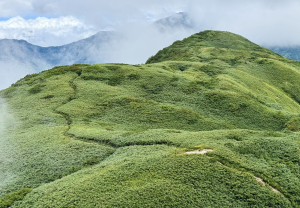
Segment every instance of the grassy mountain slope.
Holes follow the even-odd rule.
[[[0,154],[0,207],[8,206],[8,199],[25,188],[30,188],[31,192],[11,202],[12,207],[227,207],[300,207],[300,139],[298,131],[300,130],[300,85],[298,81],[300,77],[300,68],[299,63],[284,58],[267,49],[258,46],[240,36],[228,32],[206,31],[180,41],[160,51],[143,65],[108,64],[63,66],[25,77],[6,90],[1,91],[1,95],[5,100],[1,101],[0,114],[10,118],[2,121],[1,127]],[[188,151],[211,149],[206,155],[183,154]]]

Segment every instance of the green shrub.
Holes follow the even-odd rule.
[[[124,79],[124,76],[122,75],[117,75],[110,77],[108,83],[109,85],[114,86],[121,84],[121,83]]]
[[[48,78],[56,75],[60,75],[64,74],[68,72],[73,72],[78,73],[76,74],[80,76],[82,72],[82,68],[86,66],[90,66],[86,64],[75,64],[71,66],[63,66],[55,67],[45,72],[44,78]]]
[[[274,118],[278,119],[276,120],[284,121],[286,118],[284,114],[280,111],[278,111],[274,116]]]
[[[84,161],[83,162],[84,167],[85,166],[89,166],[94,165],[100,162],[101,160],[102,162],[102,158],[91,157],[89,158]]]
[[[15,91],[17,88],[13,86],[10,87],[6,89],[1,91],[0,94],[3,98],[7,98],[11,96],[11,93]]]
[[[50,99],[54,97],[54,95],[48,95],[46,96],[45,96],[41,99]]]
[[[102,81],[110,79],[109,78],[97,75],[91,74],[83,74],[85,75],[81,75],[81,78],[85,80],[93,80]]]
[[[33,78],[39,75],[37,74],[29,74],[25,76],[24,79],[26,81],[28,81]]]
[[[116,71],[122,68],[119,66],[111,65],[113,66],[106,66],[106,68],[112,71]]]
[[[282,137],[283,135],[281,133],[272,131],[267,131],[269,132],[265,132],[264,135],[264,136],[277,137]]]
[[[182,63],[173,63],[175,64],[171,64],[170,67],[176,70],[184,71],[191,67],[191,65]]]
[[[220,68],[212,65],[205,65],[201,67],[200,66],[199,70],[205,72],[207,75],[212,76],[220,74],[224,73],[222,72],[224,71]]]
[[[82,169],[82,166],[72,166],[68,169],[67,169],[60,174],[56,175],[50,175],[48,178],[48,182],[51,182],[62,178],[63,177],[67,176],[78,171]]]
[[[85,67],[83,71],[83,72],[88,73],[103,73],[107,71],[104,67],[97,65],[93,65],[91,66]]]
[[[23,83],[23,82],[20,82],[24,80],[25,81],[24,83],[27,84],[31,85],[33,83],[37,80],[42,79],[39,75],[38,77],[38,74],[31,74],[27,75],[22,79],[17,82],[16,85],[22,85]]]
[[[240,135],[234,134],[232,133],[226,136],[229,140],[230,139],[238,141],[242,141],[243,139]]]
[[[300,131],[300,117],[296,117],[292,119],[285,124],[286,128],[290,130],[291,131],[295,131],[293,132]]]
[[[191,94],[197,91],[201,90],[201,87],[197,85],[197,82],[193,81],[194,82],[190,82],[187,87],[183,89],[183,92],[187,94]]]
[[[7,195],[1,198],[0,199],[0,208],[7,208],[11,206],[15,201],[19,201],[23,199],[27,194],[31,192],[31,189],[29,188],[24,188],[20,190]]]
[[[145,83],[141,84],[141,87],[147,91],[149,93],[156,94],[160,93],[163,89],[164,88],[164,84],[162,83],[157,83],[147,82],[149,83]]]
[[[212,78],[208,80],[200,81],[199,84],[200,84],[206,88],[208,89],[212,89],[216,86],[217,82],[218,82],[216,78]]]
[[[140,79],[140,75],[136,73],[131,73],[133,74],[129,74],[127,77],[131,80],[139,80]]]
[[[42,87],[45,87],[42,85],[38,84],[34,86],[27,91],[31,94],[36,94],[42,91]]]

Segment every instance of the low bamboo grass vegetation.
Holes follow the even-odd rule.
[[[9,207],[61,207],[65,208],[78,207],[276,207],[300,207],[300,62],[290,60],[257,45],[238,35],[227,32],[215,31],[203,31],[161,50],[144,64],[138,65],[116,64],[106,64],[61,66],[36,74],[28,75],[0,93],[0,116],[5,119],[0,120],[0,208]]]

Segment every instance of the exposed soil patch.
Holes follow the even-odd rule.
[[[201,150],[196,150],[183,153],[186,154],[199,154],[204,155],[208,153],[206,152],[210,152],[214,150],[210,149],[202,149],[204,150],[199,151]]]
[[[258,182],[264,186],[265,186],[265,183],[261,178],[254,176]]]
[[[265,186],[266,183],[263,181],[264,180],[258,177],[254,176],[258,182],[264,186]],[[270,187],[274,192],[279,193],[280,193],[278,190],[270,186]]]

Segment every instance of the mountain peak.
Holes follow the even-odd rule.
[[[203,61],[203,58],[216,58],[220,56],[223,56],[226,52],[230,52],[232,57],[233,51],[245,51],[249,52],[252,51],[274,55],[279,56],[273,52],[258,45],[239,35],[229,32],[223,31],[219,31],[205,30],[207,31],[200,32],[193,35],[180,41],[176,41],[170,46],[159,51],[156,55],[151,57],[146,63],[153,63],[165,61]],[[239,52],[235,55],[239,56]]]
[[[157,20],[154,24],[156,26],[162,31],[163,31],[166,29],[191,29],[194,27],[194,23],[187,12],[180,12],[165,18]]]

